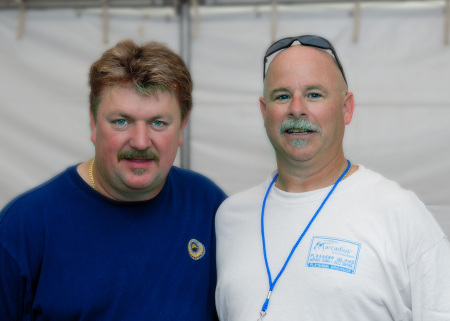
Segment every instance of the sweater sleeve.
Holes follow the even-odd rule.
[[[23,297],[23,293],[25,286],[22,281],[20,270],[18,265],[1,243],[0,246],[0,320],[7,320],[16,321],[22,320]]]

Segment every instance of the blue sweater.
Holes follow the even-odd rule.
[[[214,292],[216,278],[214,218],[217,208],[226,197],[223,191],[207,178],[191,171],[173,167],[161,192],[152,200],[139,202],[119,202],[102,196],[82,180],[73,166],[46,183],[20,196],[7,205],[0,214],[0,320],[55,320],[59,321],[82,320],[108,321],[119,320],[190,320],[194,321],[211,320],[215,319]]]

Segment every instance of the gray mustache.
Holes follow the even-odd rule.
[[[279,133],[283,133],[287,130],[290,129],[297,129],[303,131],[311,131],[321,133],[321,130],[319,126],[314,124],[307,120],[305,119],[291,118],[282,122],[279,127]]]

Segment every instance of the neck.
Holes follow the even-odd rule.
[[[119,201],[127,201],[131,202],[136,201],[144,201],[149,200],[155,197],[162,189],[164,184],[162,184],[156,188],[154,187],[140,190],[136,190],[124,188],[121,190],[115,189],[104,183],[99,174],[99,170],[95,163],[94,158],[81,164],[76,168],[79,174],[84,181],[98,192],[103,195],[111,199]]]
[[[139,188],[134,189],[124,184],[118,187],[111,184],[105,183],[100,179],[95,179],[97,191],[107,197],[117,201],[133,202],[140,201],[146,201],[151,199],[157,196],[162,189],[164,184],[157,186],[151,186],[144,188],[137,189]],[[95,170],[94,173],[95,176]]]
[[[310,191],[326,187],[333,185],[340,175],[344,172],[348,164],[344,156],[343,158],[336,159],[321,166],[314,161],[302,163],[294,168],[290,167],[288,168],[278,165],[278,172],[279,174],[275,185],[280,189],[289,192],[297,193]]]

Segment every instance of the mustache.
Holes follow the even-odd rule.
[[[281,123],[279,127],[279,132],[280,134],[285,132],[290,129],[295,129],[304,132],[310,131],[311,132],[316,132],[321,133],[321,128],[317,125],[305,119],[293,118],[289,118]]]
[[[118,157],[118,161],[120,161],[123,159],[144,159],[159,161],[159,158],[160,159],[158,154],[148,149],[144,150],[131,149],[131,150],[119,152]]]

